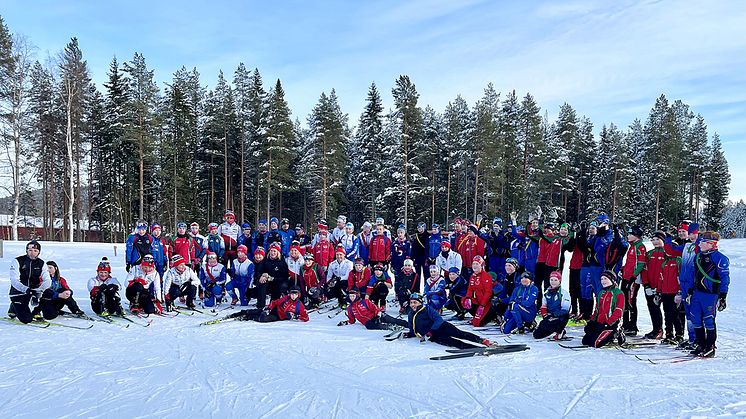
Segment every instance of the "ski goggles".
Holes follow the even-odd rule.
[[[148,226],[147,223],[137,223],[136,225],[137,229],[142,229],[147,230]]]

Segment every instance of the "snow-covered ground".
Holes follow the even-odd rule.
[[[55,327],[40,329],[0,322],[0,418],[49,418],[86,417],[117,418],[154,417],[160,418],[305,417],[489,417],[522,418],[683,417],[746,416],[746,298],[746,240],[721,241],[721,250],[730,257],[732,282],[727,310],[718,315],[719,337],[717,358],[678,363],[652,364],[614,349],[572,351],[545,341],[534,342],[529,336],[516,336],[513,341],[527,341],[532,350],[513,354],[431,362],[428,357],[444,354],[443,347],[432,343],[421,344],[414,340],[387,342],[382,339],[384,332],[368,331],[359,325],[336,327],[343,315],[331,319],[325,314],[312,314],[309,323],[283,322],[271,324],[236,322],[200,327],[196,324],[208,319],[203,315],[156,318],[151,326],[123,328],[99,322],[89,331]],[[114,276],[125,279],[121,244],[116,258],[111,244],[78,244],[43,242],[41,258],[56,261],[73,289],[82,308],[91,313],[85,285],[104,254],[112,260]],[[25,243],[4,242],[5,257],[0,260],[0,286],[5,293],[9,286],[8,271],[11,258],[23,253]],[[649,331],[649,318],[640,293],[641,330]],[[653,357],[675,352],[667,348],[635,350]],[[2,315],[8,310],[8,298],[0,299]],[[572,328],[570,334],[579,337],[581,328]],[[489,336],[503,343],[500,334]]]

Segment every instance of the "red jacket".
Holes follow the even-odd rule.
[[[459,233],[456,237],[453,244],[455,247],[453,250],[463,255],[463,246],[467,243],[465,243],[468,236],[466,233]]]
[[[564,250],[570,250],[566,248],[570,245],[574,246],[574,243],[567,244],[570,242],[574,242],[574,240],[567,236],[564,237],[557,234],[552,241],[546,248],[546,258],[545,262],[547,266],[557,268],[559,268],[563,261]]]
[[[493,288],[492,278],[484,269],[478,274],[472,274],[469,280],[469,284],[465,298],[471,299],[473,304],[481,306],[489,306],[492,295],[492,286]]]
[[[334,259],[334,255],[335,251],[333,245],[327,240],[324,240],[317,242],[313,249],[314,258],[317,264],[322,267],[326,268]]]
[[[641,240],[635,243],[631,243],[627,250],[625,263],[622,269],[622,277],[627,280],[632,280],[642,273],[645,268],[647,260],[647,256],[646,249]]]
[[[187,264],[191,264],[195,257],[195,249],[194,242],[193,238],[188,235],[182,236],[177,235],[173,238],[169,247],[169,252],[168,256],[169,260],[176,254],[181,255],[184,259]]]
[[[365,266],[361,272],[356,271],[353,267],[353,269],[348,276],[348,280],[347,291],[349,291],[354,287],[355,287],[362,292],[364,292],[370,279],[371,275],[370,268],[366,267]]]
[[[668,255],[664,248],[655,248],[647,252],[647,264],[643,272],[642,283],[655,289],[662,294],[675,294],[679,292],[678,271],[677,259]]]
[[[382,310],[369,300],[361,299],[359,296],[358,299],[347,307],[347,315],[349,323],[353,324],[357,321],[364,325],[369,321],[378,315]]]
[[[537,263],[546,263],[549,250],[550,242],[539,237],[539,250],[537,258]],[[544,237],[551,238],[555,237],[553,233],[548,234]]]
[[[305,308],[300,298],[294,301],[287,295],[271,302],[268,308],[271,310],[276,309],[280,320],[290,320],[288,315],[292,314],[293,317],[305,322],[309,320],[309,318]]]
[[[385,235],[379,235],[377,234],[371,239],[369,249],[369,262],[388,262],[391,257],[391,240]]]
[[[462,257],[462,266],[470,268],[474,257],[478,255],[484,257],[485,253],[485,241],[478,237],[469,238],[466,234],[456,240],[461,240],[461,244],[458,246],[458,252]]]
[[[577,240],[574,248],[571,257],[569,268],[572,269],[578,270],[582,268],[582,263],[584,258],[584,254],[578,245]]]
[[[309,289],[319,286],[321,281],[317,269],[317,264],[314,263],[311,267],[303,266],[303,281],[306,288],[305,290],[307,294]]]
[[[607,325],[611,325],[620,320],[622,316],[625,303],[625,295],[619,288],[615,287],[608,290],[605,290],[600,293],[597,299],[596,310],[593,316],[593,320]]]

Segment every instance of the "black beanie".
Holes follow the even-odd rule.
[[[30,247],[32,247],[36,249],[40,252],[41,252],[41,245],[38,241],[34,240],[31,240],[26,246],[27,250]]]

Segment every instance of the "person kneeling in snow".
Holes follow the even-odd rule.
[[[46,263],[51,280],[51,286],[42,293],[39,304],[32,312],[32,316],[35,316],[42,312],[45,319],[50,320],[55,318],[60,315],[63,307],[67,306],[71,313],[78,316],[84,315],[73,298],[73,292],[63,277],[61,277],[58,266],[53,260]]]
[[[194,301],[199,281],[197,275],[191,268],[187,266],[187,261],[181,254],[176,254],[171,259],[172,268],[167,271],[164,276],[164,286],[166,309],[170,311],[175,308],[175,301],[180,298],[182,302],[186,301],[186,306],[191,309],[195,308]]]
[[[467,342],[472,342],[490,347],[491,342],[476,335],[459,329],[448,321],[445,321],[437,311],[431,307],[423,305],[423,296],[417,292],[410,295],[409,304],[409,315],[408,320],[409,330],[404,336],[408,338],[417,337],[422,341],[431,341],[445,346],[449,346],[461,349],[472,348],[478,346]]]
[[[151,255],[145,255],[141,264],[132,267],[127,278],[128,285],[125,294],[130,303],[130,312],[137,313],[143,311],[147,314],[162,313],[161,278],[156,270],[154,260]]]
[[[534,338],[541,339],[546,337],[553,333],[555,334],[552,339],[557,340],[562,339],[566,333],[565,328],[569,319],[569,310],[571,306],[570,294],[561,288],[561,273],[558,271],[553,271],[550,275],[549,283],[550,287],[545,292],[542,306],[540,312],[543,318],[536,329],[533,333]]]
[[[595,311],[585,327],[585,335],[582,340],[583,345],[599,348],[609,343],[616,337],[620,344],[624,343],[624,334],[618,332],[619,321],[622,317],[625,304],[625,298],[624,294],[618,287],[616,283],[616,276],[613,271],[607,270],[601,274],[601,283],[602,289],[597,298],[596,307]]]
[[[349,324],[353,324],[357,321],[364,325],[367,329],[374,330],[394,330],[407,327],[408,323],[404,320],[395,318],[384,313],[381,308],[371,302],[370,300],[361,298],[359,289],[353,288],[348,293],[349,304],[346,310],[348,320],[339,323],[338,326],[343,326]]]
[[[91,308],[97,314],[102,316],[113,315],[123,315],[119,293],[121,286],[117,279],[112,277],[110,265],[107,258],[103,258],[97,268],[97,275],[89,280],[87,285],[91,300]]]
[[[205,307],[212,307],[218,304],[222,301],[224,294],[224,289],[226,281],[226,271],[225,266],[218,262],[218,254],[208,251],[207,256],[207,263],[200,272],[199,277],[200,282],[204,291],[204,296],[203,303]]]
[[[236,318],[243,321],[272,322],[286,320],[298,320],[304,322],[310,321],[305,307],[300,297],[300,289],[295,286],[291,286],[288,294],[278,299],[272,301],[267,308],[267,311],[258,308],[254,309],[247,309],[230,315],[229,318]]]
[[[527,326],[530,330],[535,325],[536,307],[536,303],[538,292],[537,286],[533,285],[530,272],[524,272],[521,276],[520,285],[515,288],[510,298],[509,305],[504,317],[503,333],[509,334],[516,330],[522,334]]]

